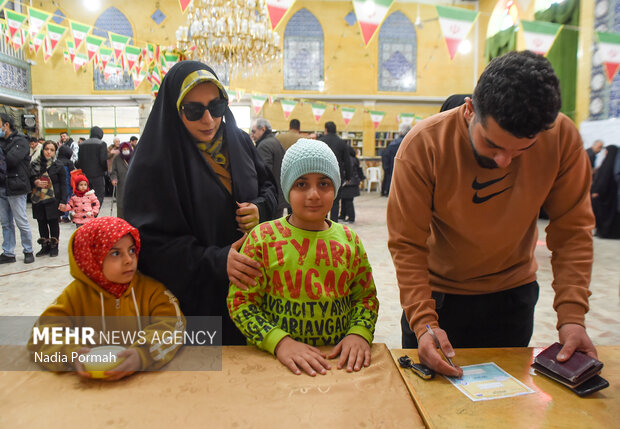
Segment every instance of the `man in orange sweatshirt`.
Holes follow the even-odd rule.
[[[559,82],[550,64],[544,57],[526,51],[509,53],[492,61],[481,75],[472,98],[466,98],[464,105],[433,116],[417,124],[405,137],[396,158],[387,212],[389,246],[395,266],[403,309],[403,348],[417,347],[423,363],[443,374],[457,376],[461,371],[442,360],[428,331],[427,324],[435,332],[443,352],[449,357],[455,356],[453,347],[526,347],[533,331],[534,307],[538,298],[534,252],[537,240],[537,217],[542,206],[551,219],[547,228],[547,245],[552,252],[553,284],[560,342],[564,344],[557,360],[566,361],[576,349],[596,357],[596,350],[585,330],[585,314],[588,310],[589,285],[593,258],[592,237],[594,221],[589,194],[591,178],[590,165],[578,131],[570,119],[559,112],[561,104]]]

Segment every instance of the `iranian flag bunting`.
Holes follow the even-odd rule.
[[[266,0],[269,18],[270,20],[272,29],[275,29],[286,13],[293,4],[295,0]]]
[[[467,36],[479,14],[478,12],[460,8],[441,6],[436,6],[442,33],[446,41],[451,61],[454,57],[459,45]]]
[[[181,12],[184,14],[192,0],[179,0],[179,4],[181,9]]]
[[[50,13],[30,7],[28,7],[29,25],[29,35],[31,39],[35,39],[42,31],[44,26],[48,19],[52,16]],[[35,49],[36,51],[36,44]]]
[[[413,113],[400,113],[397,118],[400,125],[401,124],[412,125],[415,118],[415,114]]]
[[[77,53],[75,56],[73,61],[74,67],[75,72],[79,71],[82,67],[88,63],[88,58],[86,54],[81,53]]]
[[[18,31],[23,24],[26,19],[26,15],[19,13],[9,9],[4,9],[5,15],[7,21],[7,25],[9,29],[10,37],[12,39],[17,31]]]
[[[87,35],[85,39],[86,40],[87,56],[90,62],[97,54],[101,46],[105,40],[103,37],[96,36],[92,35]]]
[[[146,75],[146,71],[142,69],[143,70],[138,71],[134,70],[133,79],[134,85],[134,89],[137,89],[143,81]]]
[[[525,48],[531,51],[544,56],[546,55],[553,44],[562,26],[561,24],[539,21],[530,21],[520,20],[524,32]]]
[[[156,64],[152,71],[150,75],[150,82],[157,86],[157,90],[159,90],[159,86],[161,85],[162,78],[162,74],[160,70],[159,65]]]
[[[172,53],[166,53],[162,56],[165,61],[164,70],[166,74],[169,71],[171,67],[179,61],[179,55]]]
[[[114,58],[119,59],[123,53],[125,47],[129,41],[130,37],[122,35],[110,32],[109,36],[112,48],[114,52]]]
[[[101,60],[101,67],[105,72],[105,69],[112,58],[112,49],[108,48],[102,48],[104,47],[100,48],[99,49],[99,57]]]
[[[73,64],[74,61],[74,58],[76,53],[75,46],[74,42],[72,41],[67,40],[66,42],[67,50],[70,60]]]
[[[315,103],[311,103],[312,109],[313,114],[316,122],[319,123],[320,120],[324,113],[326,109],[326,105],[322,104]]]
[[[609,84],[613,81],[615,75],[620,67],[620,33],[597,32],[598,40],[598,51],[601,56],[606,74]]]
[[[33,43],[35,54],[39,54],[38,53],[44,41],[45,35],[44,33],[38,33],[34,39],[33,40],[31,36],[31,39]]]
[[[57,25],[49,22],[47,24],[47,31],[50,42],[51,52],[53,52],[67,30],[67,28],[62,26]]]
[[[348,126],[355,113],[356,109],[355,108],[341,107],[341,112],[345,125]]]
[[[7,44],[9,43],[10,39],[8,28],[5,19],[0,19],[0,37],[4,37]]]
[[[141,48],[129,45],[125,47],[125,52],[127,60],[128,68],[130,72],[135,66],[138,62],[141,51]]]
[[[80,47],[87,34],[90,32],[91,28],[90,26],[73,21],[69,20],[71,30],[76,51]]]
[[[245,92],[245,90],[243,89],[237,89],[236,92],[236,101],[239,102],[243,96]]]
[[[297,103],[296,101],[290,100],[282,99],[281,98],[280,103],[282,107],[283,113],[287,120],[290,116]]]
[[[47,63],[47,62],[52,55],[51,41],[50,40],[48,36],[44,36],[43,46],[43,50],[44,62]]]
[[[355,14],[359,23],[364,43],[367,46],[378,28],[387,14],[387,13],[394,0],[353,0]]]
[[[369,111],[370,116],[371,114],[371,119],[373,123],[374,128],[376,129],[379,125],[383,119],[385,115],[385,112],[381,111]]]
[[[13,46],[16,51],[20,49],[25,45],[26,35],[24,29],[19,29],[21,30],[17,31],[11,40]]]
[[[64,57],[64,61],[65,63],[69,61],[70,59],[69,52],[66,50],[64,50],[63,53]]]
[[[256,114],[258,114],[261,110],[268,97],[264,95],[252,95],[251,98],[251,103],[253,107]]]

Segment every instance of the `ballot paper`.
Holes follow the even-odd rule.
[[[511,397],[532,393],[534,393],[534,391],[506,372],[494,363],[490,362],[476,365],[463,366],[463,378],[450,377],[446,377],[450,382],[469,398],[473,401],[480,401]]]

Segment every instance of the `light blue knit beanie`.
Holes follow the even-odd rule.
[[[334,185],[335,195],[337,194],[341,182],[338,162],[335,155],[328,145],[323,142],[316,140],[301,138],[286,151],[281,166],[281,185],[286,201],[290,203],[289,198],[289,193],[291,188],[297,179],[303,175],[310,173],[320,173],[325,175],[330,178]]]

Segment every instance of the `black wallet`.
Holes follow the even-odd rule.
[[[578,351],[574,352],[570,359],[565,362],[558,362],[556,358],[563,346],[559,343],[555,343],[535,357],[532,367],[542,374],[568,387],[580,396],[584,396],[609,386],[608,382],[598,375],[603,367],[602,362]]]

